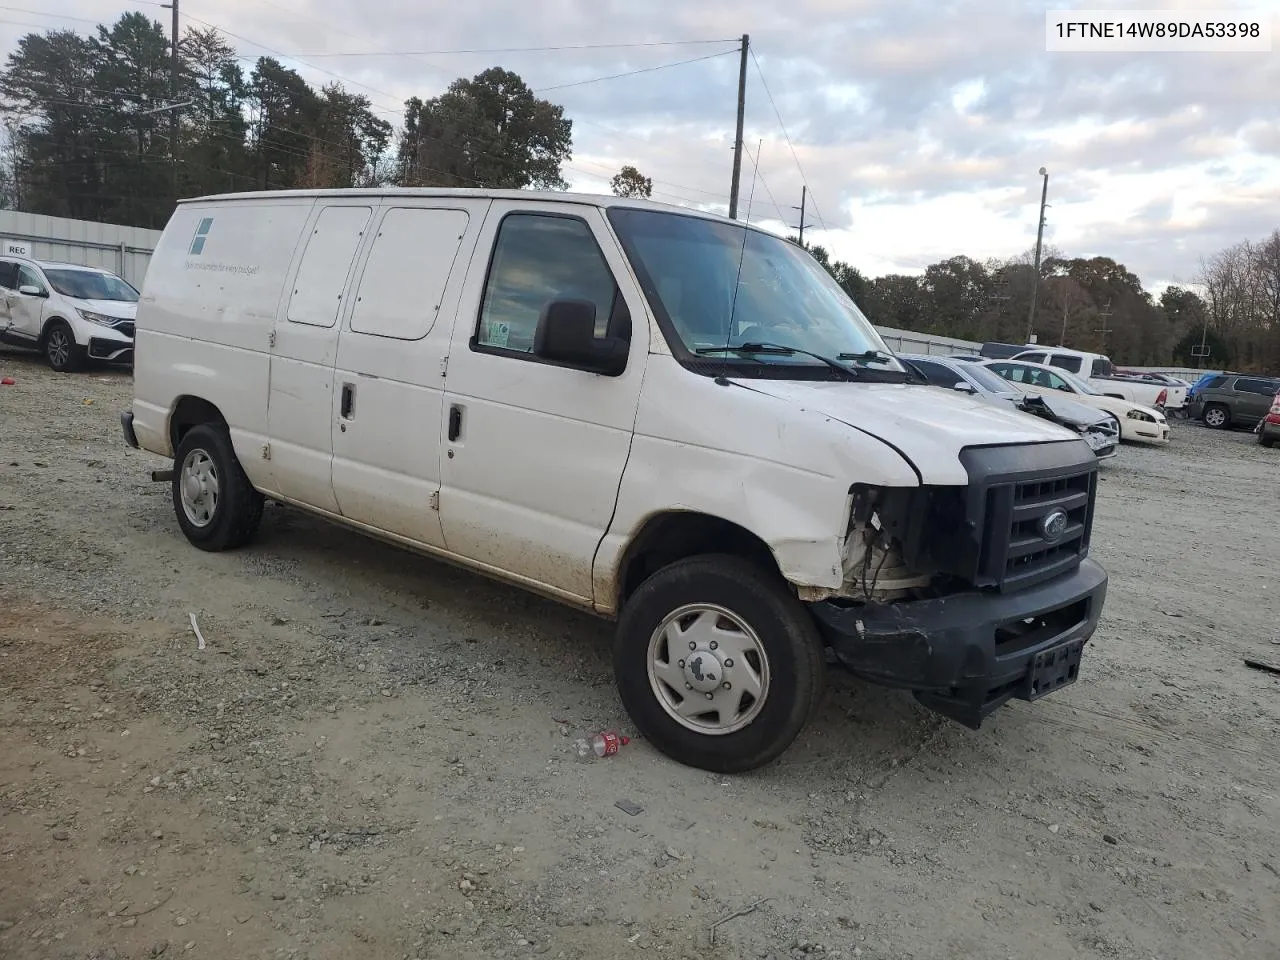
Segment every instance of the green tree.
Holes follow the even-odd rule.
[[[629,165],[624,165],[619,172],[610,180],[610,186],[614,195],[620,197],[629,197],[650,198],[652,194],[653,184],[652,178],[644,177],[636,167]]]
[[[252,189],[259,183],[250,173],[250,160],[246,147],[250,130],[245,108],[249,93],[247,80],[232,47],[215,28],[189,28],[179,45],[191,92],[182,98],[194,100],[194,105],[182,112],[183,127],[180,152],[183,195],[196,195]]]
[[[1232,352],[1225,338],[1215,330],[1203,327],[1189,329],[1175,345],[1173,351],[1173,359],[1182,366],[1209,369],[1217,368],[1230,369]],[[1196,356],[1195,353],[1202,344],[1209,349],[1209,357]]]
[[[373,115],[368,97],[349,93],[335,82],[322,87],[319,111],[304,180],[300,185],[310,187],[345,188],[376,185],[381,177],[379,162],[390,143],[393,131],[391,124]]]
[[[927,267],[921,282],[921,289],[930,301],[928,322],[932,331],[948,336],[964,338],[972,338],[980,334],[981,318],[989,302],[992,289],[992,281],[984,265],[966,256],[956,256]]]
[[[0,93],[11,121],[15,198],[18,208],[38,213],[95,220],[101,215],[108,166],[114,159],[97,132],[108,107],[97,92],[96,82],[101,50],[96,42],[67,29],[41,34],[29,34],[19,39],[0,76]]]
[[[322,107],[321,99],[295,70],[286,68],[272,57],[261,57],[250,76],[248,102],[252,116],[251,153],[261,189],[290,188],[302,183],[311,158]]]
[[[402,185],[567,189],[560,166],[571,157],[572,121],[564,117],[562,107],[536,97],[518,75],[494,66],[471,79],[457,79],[443,95],[424,101],[415,97],[406,102],[404,129],[397,147]]]
[[[171,93],[171,64],[169,40],[160,24],[139,13],[126,13],[112,27],[98,26],[96,42],[97,59],[94,82],[102,107],[98,113],[95,131],[103,148],[118,159],[108,179],[111,188],[97,219],[157,228],[163,226],[175,199],[175,160],[178,144],[173,143],[170,114],[150,112],[169,102]]]
[[[929,327],[929,296],[923,288],[922,278],[909,275],[891,274],[875,278],[870,284],[863,309],[870,320],[877,325],[912,331],[926,331]]]

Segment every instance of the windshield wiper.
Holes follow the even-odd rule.
[[[724,352],[740,353],[745,355],[758,354],[771,354],[788,356],[798,354],[808,356],[845,375],[847,379],[854,380],[861,379],[858,371],[824,355],[806,350],[776,343],[758,342],[749,342],[739,345],[727,345],[723,347],[698,348],[695,352],[700,355]]]
[[[893,358],[889,355],[877,350],[869,350],[862,352],[843,352],[837,355],[837,359],[867,362],[873,362],[886,364],[892,362]]]

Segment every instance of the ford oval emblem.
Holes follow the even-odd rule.
[[[1040,532],[1043,539],[1051,543],[1060,540],[1067,530],[1069,520],[1066,512],[1061,509],[1055,509],[1045,516],[1040,523]]]

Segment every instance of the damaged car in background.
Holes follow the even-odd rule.
[[[1067,399],[1017,391],[1013,385],[982,365],[946,356],[900,354],[899,358],[907,362],[933,385],[975,395],[1059,424],[1079,433],[1100,460],[1116,456],[1120,442],[1120,423],[1114,415]]]

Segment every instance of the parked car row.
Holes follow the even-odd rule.
[[[983,364],[965,362],[952,357],[912,355],[898,355],[917,370],[933,385],[974,395],[1057,423],[1080,434],[1100,460],[1114,457],[1118,451],[1121,430],[1119,420],[1114,415],[1062,397],[1052,397],[1025,390]]]

